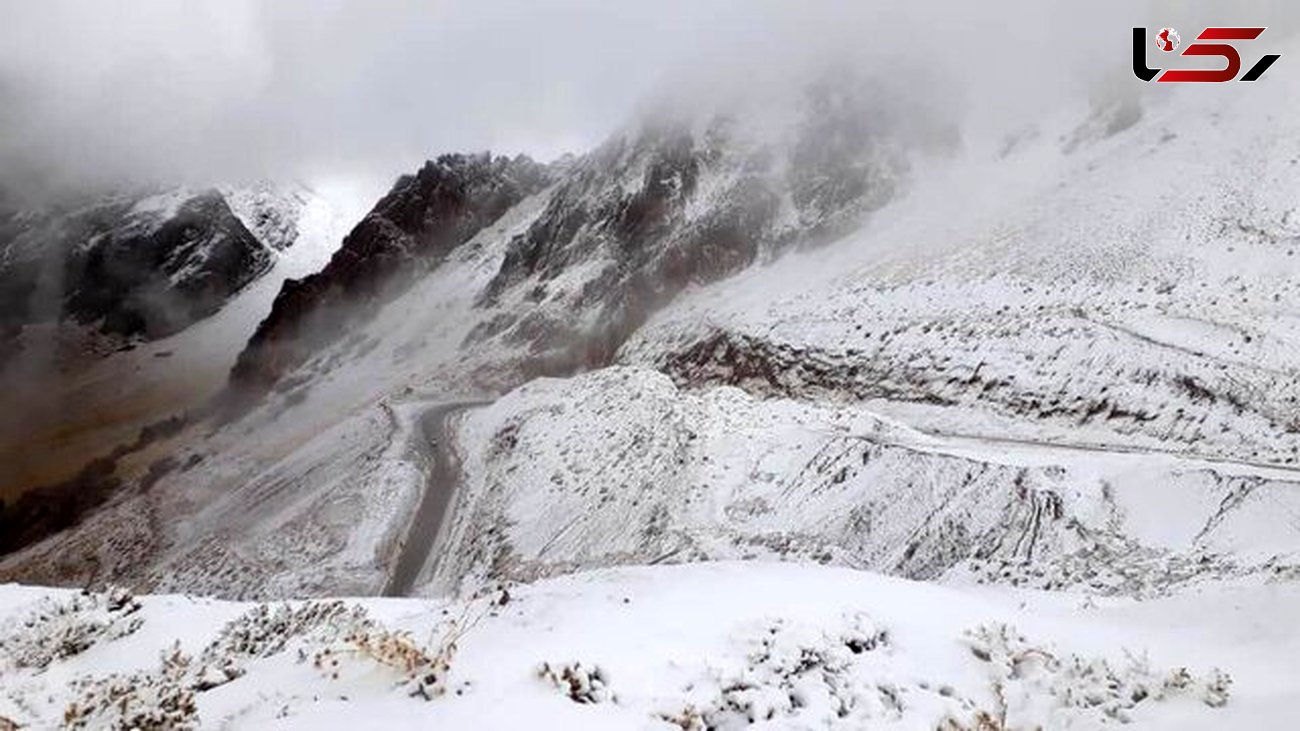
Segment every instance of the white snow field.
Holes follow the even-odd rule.
[[[370,599],[254,605],[170,595],[139,598],[0,586],[0,715],[41,729],[66,723],[77,728],[482,728],[686,728],[1092,729],[1124,726],[1149,729],[1287,728],[1300,693],[1300,639],[1286,620],[1300,610],[1300,588],[1247,582],[1205,588],[1176,598],[1139,602],[1067,592],[945,587],[841,568],[761,562],[727,562],[590,571],[456,600]]]

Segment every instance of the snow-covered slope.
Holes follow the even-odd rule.
[[[29,487],[55,484],[71,477],[88,461],[134,441],[142,428],[198,408],[221,390],[234,359],[262,317],[269,311],[272,299],[286,278],[303,276],[317,269],[328,259],[350,221],[342,220],[337,204],[298,186],[279,186],[280,197],[294,202],[281,213],[285,220],[292,218],[295,238],[288,248],[262,248],[268,260],[266,271],[230,297],[218,311],[167,337],[134,343],[132,347],[69,361],[38,362],[36,353],[27,353],[4,375],[12,396],[11,408],[0,416],[0,496],[12,497]],[[245,197],[262,201],[260,210],[230,190],[233,216],[238,216],[248,231],[261,231],[271,207],[267,186]],[[144,465],[127,465],[127,475],[142,476]]]
[[[1282,102],[1295,79],[1283,78],[1266,94],[1239,90],[1148,99],[1140,122],[1115,134],[1065,153],[1071,122],[1042,123],[1036,137],[999,158],[1000,145],[972,140],[962,160],[922,176],[912,194],[836,245],[753,270],[666,309],[623,348],[620,361],[658,366],[683,384],[730,383],[761,393],[854,400],[937,431],[1198,454],[1223,459],[1290,465],[1300,463],[1300,395],[1295,354],[1300,347],[1300,230],[1296,215],[1300,134]]]
[[[465,417],[459,431],[464,479],[444,549],[435,564],[435,590],[499,580],[524,580],[589,566],[732,558],[777,558],[849,565],[921,579],[969,580],[1147,596],[1191,583],[1250,573],[1270,581],[1300,577],[1300,471],[1204,461],[1165,455],[1075,449],[928,435],[855,406],[776,399],[759,400],[731,387],[680,390],[663,374],[634,368],[610,368],[572,379],[535,381]]]
[[[1288,724],[1300,694],[1297,638],[1285,620],[1300,607],[1296,588],[1241,585],[1144,603],[1057,593],[948,588],[837,568],[756,563],[722,563],[590,572],[453,600],[350,600],[252,606],[179,596],[91,595],[1,585],[0,718],[37,728],[67,723],[80,728],[430,728],[710,728],[1091,729],[1124,725],[1147,729],[1276,728]]]

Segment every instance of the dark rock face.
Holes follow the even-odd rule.
[[[815,85],[805,91],[806,106],[797,122],[777,139],[747,137],[736,116],[716,115],[699,133],[691,122],[661,121],[617,137],[574,165],[535,224],[510,244],[499,272],[480,299],[480,306],[503,309],[469,334],[470,344],[498,338],[529,349],[525,375],[560,373],[607,364],[621,344],[656,311],[689,286],[712,282],[794,247],[831,239],[857,224],[863,215],[891,201],[906,172],[907,130],[873,106],[873,96],[854,87]],[[559,292],[554,282],[577,269],[597,270],[571,293]]]
[[[27,319],[27,303],[32,294],[40,266],[13,266],[7,256],[0,265],[0,326],[0,344],[5,344],[6,348],[12,350],[10,346],[14,340],[21,332],[22,326]],[[17,219],[18,212],[6,206],[4,197],[0,197],[0,242],[11,240],[21,224]],[[0,365],[8,357],[12,357],[11,353],[7,356],[0,356]]]
[[[417,174],[401,178],[393,188],[349,234],[323,270],[303,279],[286,281],[268,316],[260,325],[232,371],[231,383],[235,388],[256,391],[270,386],[318,349],[346,334],[352,326],[367,319],[384,303],[407,287],[417,275],[438,265],[449,252],[498,219],[505,211],[549,183],[547,168],[525,157],[510,158],[479,155],[446,155],[427,163]]]
[[[534,355],[559,355],[560,361],[595,362],[603,360],[647,315],[692,282],[709,281],[748,266],[758,255],[762,231],[771,223],[778,206],[776,195],[758,174],[743,174],[717,196],[711,210],[698,220],[686,221],[685,209],[697,192],[700,173],[718,152],[697,147],[689,132],[675,125],[647,128],[634,137],[617,138],[577,164],[528,231],[511,242],[500,270],[480,299],[483,306],[494,305],[512,288],[529,289],[518,312],[493,320],[470,335],[473,342],[509,329],[512,341],[532,343]],[[544,308],[527,306],[548,297],[547,283],[590,261],[603,262],[603,268],[575,297],[579,309],[594,307],[602,311],[597,332],[572,332],[566,312],[549,318]],[[552,367],[563,372],[571,364],[557,361]],[[622,184],[629,179],[637,183],[631,191]]]
[[[13,336],[23,325],[69,320],[93,327],[107,335],[151,339],[165,337],[218,310],[232,296],[271,267],[272,255],[241,223],[218,192],[210,191],[191,196],[173,195],[144,198],[117,196],[81,208],[0,214],[0,329]]]

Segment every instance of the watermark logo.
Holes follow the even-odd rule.
[[[1266,27],[1209,27],[1200,32],[1195,41],[1187,45],[1179,56],[1205,56],[1222,58],[1226,63],[1223,69],[1169,69],[1151,68],[1147,66],[1146,54],[1148,33],[1146,28],[1134,27],[1133,32],[1133,72],[1141,81],[1214,83],[1236,80],[1250,82],[1258,80],[1281,55],[1265,54],[1238,79],[1242,66],[1242,60],[1236,46],[1222,41],[1246,42],[1255,40],[1265,31]],[[1161,52],[1172,52],[1179,48],[1181,39],[1176,29],[1167,27],[1159,30],[1154,37],[1155,44]]]
[[[1161,51],[1170,52],[1177,49],[1181,42],[1181,38],[1175,29],[1167,27],[1161,29],[1157,34],[1155,39],[1156,45]]]

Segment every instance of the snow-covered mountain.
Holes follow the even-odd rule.
[[[321,271],[285,283],[268,316],[261,322],[232,373],[235,389],[264,390],[324,346],[337,341],[427,271],[438,266],[449,253],[548,182],[548,170],[524,156],[511,159],[486,155],[448,155],[426,164],[416,175],[403,177],[346,238]]]
[[[1120,107],[1068,109],[1014,135],[965,136],[958,147],[939,124],[926,133],[862,121],[869,96],[844,92],[826,102],[815,85],[804,112],[739,122],[721,113],[692,124],[655,118],[627,129],[587,156],[544,167],[523,159],[451,155],[398,182],[320,273],[285,286],[234,371],[234,384],[266,394],[248,414],[196,441],[180,437],[181,460],[213,460],[200,474],[168,473],[157,482],[166,525],[184,519],[192,528],[164,530],[164,565],[104,557],[131,581],[247,594],[331,591],[331,555],[345,562],[358,590],[379,584],[421,485],[389,473],[411,471],[401,434],[420,404],[513,388],[534,375],[619,363],[617,370],[530,389],[468,417],[464,428],[526,433],[534,411],[584,414],[548,423],[533,450],[466,448],[466,501],[478,500],[476,470],[515,472],[514,461],[553,460],[578,444],[584,456],[502,483],[507,495],[471,521],[477,531],[502,520],[496,547],[462,546],[455,560],[535,541],[539,548],[607,541],[629,518],[659,532],[645,547],[556,556],[554,568],[647,559],[672,551],[700,557],[748,555],[749,549],[694,546],[682,521],[720,529],[714,513],[691,517],[693,495],[736,519],[734,541],[930,578],[984,560],[1133,548],[1164,557],[1170,547],[1115,525],[1120,477],[1137,454],[1159,458],[1142,479],[1206,485],[1205,509],[1187,519],[1213,525],[1271,491],[1285,497],[1297,450],[1288,305],[1296,289],[1285,198],[1293,173],[1270,95],[1244,96],[1230,109],[1187,95]],[[918,524],[894,538],[869,532],[873,503],[899,508],[869,459],[878,452],[900,455],[887,476],[906,493],[922,469],[943,490],[910,509]],[[812,516],[807,530],[758,489],[755,474],[806,509],[812,483],[832,476],[850,503],[827,506],[847,524]],[[535,500],[564,515],[590,504],[593,517],[565,529],[565,536],[527,538]],[[339,500],[362,500],[377,520],[374,533],[346,520],[333,531],[312,515]],[[597,508],[631,493],[607,484],[612,473],[654,491],[660,499],[611,512]],[[734,408],[748,414],[746,453],[772,434],[774,455],[730,454],[724,435],[739,428]],[[991,485],[965,491],[977,502],[925,528],[959,488],[987,472]],[[1015,547],[996,534],[1018,530],[1019,514],[1048,548]],[[266,549],[292,589],[270,590],[258,554]],[[579,473],[605,488],[552,504]],[[786,429],[832,432],[797,450],[776,435]],[[240,565],[235,585],[197,578],[228,559]],[[1188,155],[1227,126],[1235,132],[1215,155]],[[321,552],[299,564],[282,542],[314,544]],[[1158,168],[1181,180],[1178,186],[1152,184],[1145,173]],[[617,441],[643,428],[648,442],[631,451]],[[250,509],[279,528],[271,533],[246,522]],[[1178,550],[1198,561],[1207,533]],[[627,466],[635,454],[654,475]],[[132,521],[149,514],[124,503]],[[989,534],[971,521],[987,513]],[[606,414],[608,430],[587,433]]]
[[[180,660],[135,683],[189,697],[205,718],[309,724],[340,709],[329,694],[373,698],[347,712],[405,715],[402,692],[438,685],[466,696],[432,707],[430,716],[496,712],[508,696],[558,722],[722,728],[760,720],[815,724],[829,708],[845,727],[1091,728],[1132,717],[1151,727],[1187,728],[1275,722],[1300,696],[1294,655],[1234,640],[1286,611],[1300,567],[1300,331],[1299,128],[1287,98],[1298,82],[1279,73],[1268,86],[1093,100],[1011,129],[986,129],[906,106],[857,76],[808,85],[786,107],[763,104],[653,115],[620,131],[591,153],[550,164],[483,154],[443,156],[398,181],[319,271],[284,281],[246,343],[215,413],[151,431],[99,471],[114,484],[105,503],[74,526],[0,559],[0,579],[258,599],[445,593],[451,615],[509,585],[492,619],[466,630],[466,665],[446,667],[383,633],[361,642],[332,608],[300,658],[351,641],[346,667],[293,662],[280,642],[261,665],[203,649],[240,607],[158,598],[145,603],[205,621]],[[679,579],[711,619],[696,626],[659,605],[628,609],[620,647],[636,648],[669,624],[724,668],[680,655],[576,657],[597,644],[574,636],[617,595],[674,595]],[[367,600],[396,627],[427,632],[430,604]],[[437,665],[438,681],[380,673],[389,652]],[[774,620],[763,632],[722,622],[748,601]],[[243,213],[250,230],[285,231],[282,218]],[[858,661],[851,646],[878,631],[883,652]],[[256,700],[254,678],[285,684],[273,701]],[[58,666],[68,673],[106,671],[89,656]],[[507,639],[530,633],[537,645],[505,652]],[[908,611],[945,606],[932,626]],[[249,679],[204,680],[236,665]],[[643,566],[732,560],[719,568]],[[540,697],[553,678],[570,697]],[[746,651],[716,645],[736,631]],[[611,705],[579,713],[567,701]],[[545,683],[524,677],[546,661]],[[202,338],[175,352],[203,353]],[[830,614],[796,608],[824,602]]]
[[[16,331],[26,325],[72,320],[110,335],[154,339],[168,335],[218,310],[228,298],[268,270],[272,258],[266,247],[249,231],[218,192],[178,189],[150,195],[113,195],[91,201],[9,213],[0,234],[0,255],[6,331]]]
[[[299,240],[298,223],[314,194],[299,186],[264,184],[197,189],[187,187],[71,197],[36,207],[0,209],[0,274],[6,335],[21,347],[23,328],[72,322],[120,340],[154,340],[171,335],[218,311],[239,292],[272,269],[278,252],[286,251]]]
[[[234,385],[261,391],[326,344],[373,316],[373,307],[467,242],[506,248],[491,279],[475,296],[475,324],[464,345],[489,353],[505,387],[531,375],[607,364],[623,341],[653,313],[691,285],[712,282],[799,246],[829,240],[860,224],[865,215],[889,202],[904,186],[912,156],[951,145],[954,132],[917,111],[909,117],[873,83],[854,75],[810,84],[786,108],[770,109],[753,102],[699,113],[657,113],[621,131],[591,153],[543,167],[530,160],[452,155],[427,164],[419,173],[402,179],[351,234],[326,270],[285,290],[233,373]],[[503,241],[489,227],[516,206],[541,206]],[[537,202],[523,200],[546,187]]]
[[[197,410],[222,389],[228,371],[284,280],[317,270],[329,256],[346,224],[334,203],[297,184],[258,185],[196,191],[184,188],[145,195],[116,194],[87,205],[14,212],[10,220],[9,258],[0,285],[17,298],[9,315],[39,314],[38,297],[22,298],[23,292],[59,284],[54,274],[70,273],[47,322],[21,324],[8,351],[10,361],[0,375],[13,406],[0,415],[0,498],[7,500],[2,543],[9,549],[73,522],[122,483],[106,469],[134,443],[140,444],[183,423],[185,412]],[[43,270],[35,285],[22,266],[41,257]],[[166,329],[131,331],[114,325],[164,322]],[[179,307],[175,300],[200,293]],[[250,268],[226,267],[241,260]]]

